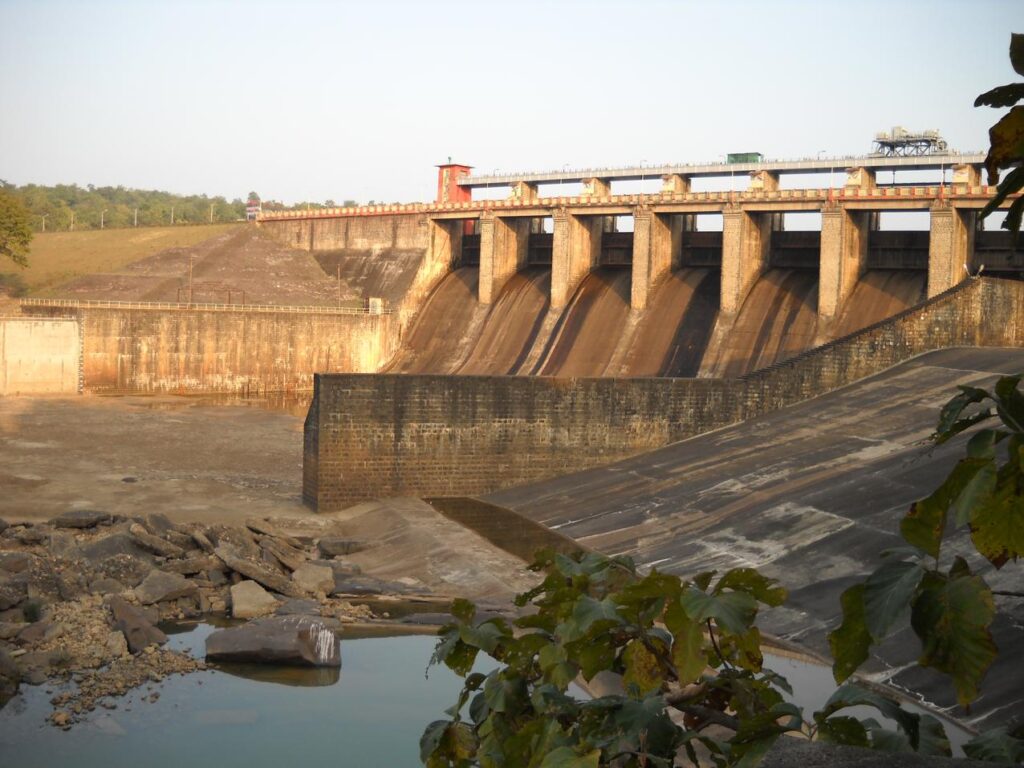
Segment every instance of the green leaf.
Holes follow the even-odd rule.
[[[829,717],[847,707],[868,706],[875,708],[884,716],[895,721],[901,730],[907,735],[910,745],[918,742],[920,716],[902,709],[899,704],[874,691],[870,690],[852,682],[846,682],[832,694],[822,710],[814,714],[815,720],[820,722],[821,718]],[[869,720],[861,720],[873,732],[877,726],[876,722]]]
[[[1009,428],[1020,434],[1024,434],[1024,395],[1017,389],[1022,377],[1018,375],[1002,377],[998,380],[994,388],[996,396],[997,412],[1000,417]]]
[[[698,680],[708,666],[704,645],[703,623],[690,619],[677,600],[665,612],[665,625],[673,635],[672,652],[672,660],[680,683],[684,684]]]
[[[691,587],[680,597],[680,604],[687,614],[695,621],[704,621],[712,617],[720,627],[736,634],[743,634],[750,628],[756,616],[757,610],[756,600],[749,594],[742,592],[727,592],[717,595],[711,595]]]
[[[928,497],[913,503],[900,524],[901,534],[906,541],[934,558],[938,558],[946,523],[947,506],[941,488]]]
[[[924,574],[924,570],[917,562],[899,561],[890,561],[885,563],[868,577],[864,585],[863,602],[865,619],[869,633],[875,641],[880,641],[887,636],[892,625],[901,614],[908,610],[912,599]]]
[[[441,743],[447,729],[451,722],[447,720],[438,720],[430,723],[426,728],[419,741],[421,762],[426,763],[431,756],[436,752]]]
[[[836,716],[828,718],[823,718],[818,724],[818,738],[825,742],[850,746],[869,747],[867,732],[860,720],[851,716]]]
[[[656,655],[647,648],[640,639],[635,639],[626,646],[622,656],[625,667],[623,683],[627,691],[631,690],[632,685],[642,698],[645,694],[659,690],[664,682],[663,671]]]
[[[565,650],[562,646],[551,644],[542,647],[538,655],[538,661],[544,676],[544,680],[553,684],[560,690],[564,691],[577,675],[578,669],[576,665],[568,661]]]
[[[882,751],[908,753],[915,752],[908,736],[904,733],[882,728],[873,728],[869,730],[871,742],[871,748]]]
[[[989,629],[994,613],[992,592],[980,577],[967,575],[948,578],[940,574],[930,572],[922,579],[920,591],[912,607],[911,623],[924,648],[919,663],[923,666],[933,667],[951,676],[957,693],[958,702],[963,706],[969,705],[978,695],[978,687],[986,671],[994,660],[997,652]]]
[[[963,745],[964,753],[970,758],[977,760],[1004,763],[1016,763],[1024,761],[1024,740],[1012,737],[1004,726],[983,732]]]
[[[919,754],[933,756],[951,756],[952,754],[950,742],[942,724],[937,718],[927,714],[921,714],[918,727],[919,731],[918,743],[916,750]]]
[[[476,609],[474,603],[464,598],[456,598],[452,603],[450,612],[453,617],[464,622],[471,622],[475,614]]]
[[[483,650],[485,653],[492,654],[500,643],[511,638],[511,634],[503,619],[491,619],[475,627],[464,625],[460,626],[459,635],[461,641],[467,645]]]
[[[955,516],[956,525],[960,527],[968,523],[973,510],[979,506],[987,503],[995,490],[997,479],[997,469],[993,459],[977,458],[963,459],[953,470],[953,474],[961,474],[962,489],[953,501],[952,506]]]
[[[596,623],[600,623],[604,626],[620,625],[625,623],[614,602],[609,599],[597,600],[587,595],[583,595],[575,602],[571,618],[557,628],[556,633],[565,642],[571,642],[582,638],[588,634]]]
[[[601,755],[601,751],[597,748],[582,755],[578,754],[575,750],[567,746],[557,748],[549,753],[540,765],[540,768],[598,768]]]
[[[1024,98],[1024,84],[1020,83],[1013,83],[994,88],[978,96],[974,103],[974,107],[986,106],[1000,108],[1012,106]]]
[[[1017,74],[1024,76],[1024,34],[1011,33],[1011,40],[1009,50],[1009,54],[1011,65]]]
[[[610,669],[615,660],[617,653],[616,647],[608,637],[599,637],[582,644],[582,647],[574,652],[574,657],[580,667],[581,673],[588,682],[600,671]]]
[[[493,712],[516,714],[528,700],[525,681],[520,677],[507,678],[500,673],[492,673],[487,679],[483,687],[483,691],[487,705]]]
[[[1020,472],[1007,467],[1002,473],[1005,477],[999,479],[999,486],[994,492],[980,499],[970,510],[970,526],[972,539],[977,550],[997,568],[1001,568],[1008,560],[1015,560],[1024,554],[1024,496],[1018,490],[1024,483]]]
[[[997,178],[1000,169],[1009,167],[1024,158],[1024,106],[1015,106],[994,125],[989,130],[990,149],[985,161],[986,168],[990,180]]]
[[[754,569],[750,568],[736,568],[727,572],[718,583],[715,588],[715,594],[719,594],[728,589],[747,593],[760,602],[773,607],[781,605],[787,599],[787,592],[784,587],[779,586],[777,581],[764,576]]]
[[[830,633],[828,637],[833,659],[833,674],[837,683],[844,682],[867,660],[871,643],[871,636],[867,628],[864,603],[865,584],[855,584],[844,591],[841,597],[841,604],[843,615],[843,621],[839,628]]]
[[[988,419],[991,415],[988,411],[967,418],[961,419],[962,412],[971,405],[981,402],[989,397],[988,392],[982,389],[961,385],[957,388],[962,391],[945,404],[941,410],[937,427],[933,439],[937,444],[941,444],[978,421],[978,415]]]

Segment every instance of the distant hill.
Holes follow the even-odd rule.
[[[80,276],[97,273],[114,272],[129,264],[169,248],[178,248],[191,246],[244,226],[240,224],[223,224],[219,225],[133,228],[86,231],[37,233],[32,240],[28,268],[22,269],[9,262],[0,264],[0,294],[8,293],[19,295],[48,293],[55,287]]]

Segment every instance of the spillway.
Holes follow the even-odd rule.
[[[491,307],[469,355],[457,372],[465,374],[515,374],[520,372],[533,345],[537,343],[549,305],[551,270],[543,267],[530,267],[510,278]]]
[[[648,310],[641,318],[620,370],[620,375],[690,377],[696,376],[707,350],[718,314],[720,297],[720,273],[716,269],[686,268],[672,274],[656,289]]]
[[[710,350],[701,368],[701,375],[715,377],[736,377],[783,360],[808,349],[814,345],[817,323],[818,274],[815,270],[773,268],[766,271],[757,281],[744,302],[734,324],[723,333],[724,337],[717,349]]]
[[[564,312],[555,335],[539,371],[543,375],[577,377],[602,376],[610,363],[629,312],[630,296],[630,270],[617,267],[602,267],[596,269],[585,277]]]
[[[922,270],[869,270],[862,277],[847,301],[831,335],[836,339],[893,316],[925,300],[927,287],[927,273]]]
[[[461,361],[460,351],[469,341],[466,335],[479,308],[476,298],[478,289],[479,269],[474,267],[464,267],[455,270],[444,277],[430,294],[420,311],[399,353],[385,371],[395,373],[454,373]]]

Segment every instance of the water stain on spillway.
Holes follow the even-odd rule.
[[[812,270],[772,268],[765,272],[757,281],[744,302],[736,320],[717,349],[710,350],[701,368],[701,375],[728,378],[735,377],[786,359],[814,346],[817,324],[818,274]]]
[[[468,358],[457,371],[464,374],[518,374],[524,364],[531,349],[538,339],[549,305],[551,269],[539,267],[531,267],[515,275],[510,279],[489,311],[479,336]]]
[[[706,352],[718,314],[720,295],[720,274],[718,270],[687,268],[672,274],[656,291],[651,303],[651,310],[643,315],[622,366],[624,372],[634,376],[695,377]]]
[[[539,372],[543,375],[584,377],[603,375],[610,362],[629,312],[630,298],[630,271],[619,267],[601,267],[588,274],[581,283],[562,316],[557,333],[554,337]]]
[[[927,272],[923,270],[869,270],[860,279],[838,320],[832,334],[834,338],[842,337],[899,313],[921,302],[926,298]]]

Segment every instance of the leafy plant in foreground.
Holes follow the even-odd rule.
[[[942,409],[933,441],[939,445],[976,426],[997,418],[1001,425],[976,430],[966,443],[966,454],[932,495],[913,504],[900,524],[900,532],[908,546],[887,553],[884,563],[865,580],[847,589],[842,595],[843,623],[830,636],[836,682],[844,682],[866,661],[871,646],[882,641],[899,622],[908,619],[922,646],[918,663],[950,676],[959,703],[966,708],[978,697],[982,680],[998,653],[990,629],[995,613],[995,594],[981,574],[974,572],[965,557],[945,555],[944,546],[952,534],[966,528],[977,552],[997,569],[1024,554],[1024,396],[1019,389],[1021,376],[1001,377],[991,391],[967,386]],[[1024,756],[1024,743],[1004,732],[983,734],[964,749],[969,755],[985,759],[997,753]],[[1005,592],[1007,597],[1024,597],[1024,593]]]

